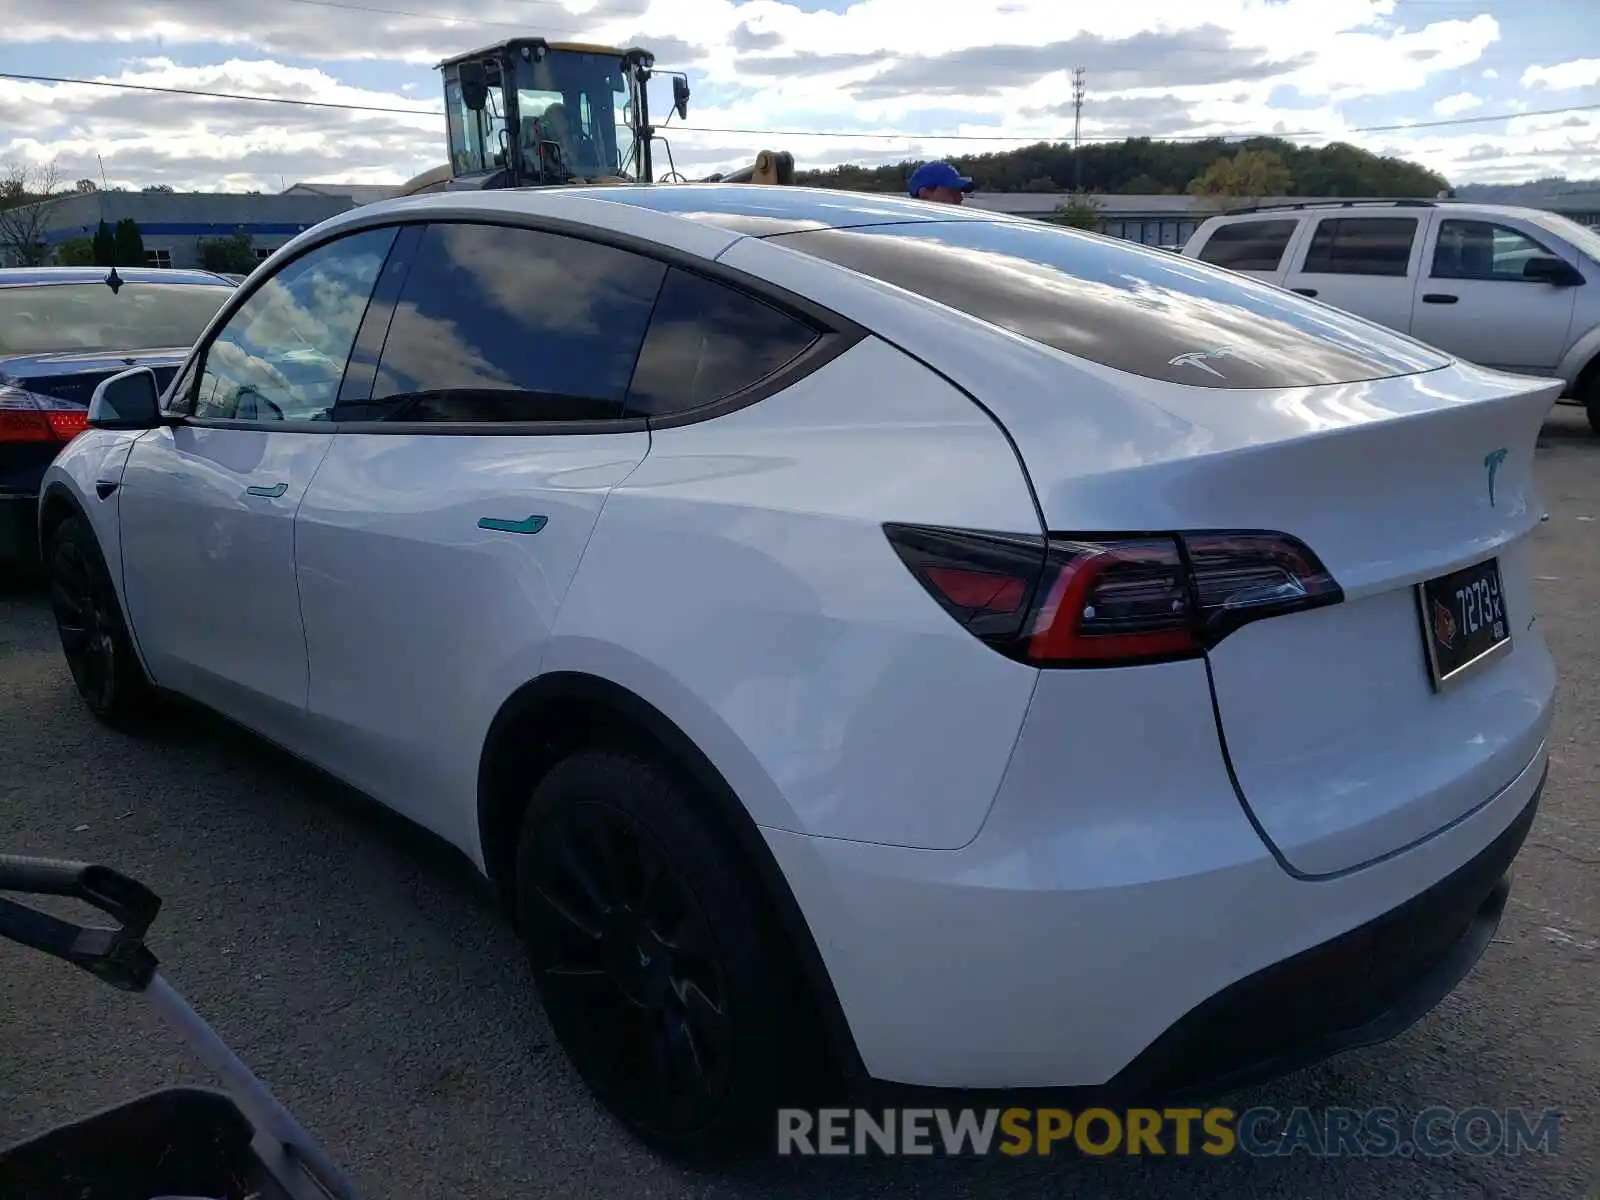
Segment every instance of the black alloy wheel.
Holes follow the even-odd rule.
[[[80,517],[64,520],[52,536],[47,561],[49,596],[63,652],[79,694],[94,715],[110,724],[125,725],[144,712],[150,691],[126,633],[118,601],[94,536]]]
[[[704,911],[684,879],[667,864],[661,844],[633,819],[601,802],[585,802],[562,807],[548,817],[534,844],[532,900],[525,930],[549,1020],[574,1046],[573,1058],[594,1072],[593,1086],[627,1122],[657,1125],[667,1135],[684,1135],[713,1122],[727,1094],[731,1072],[733,1037],[728,988]]]
[[[771,1116],[784,1072],[784,1033],[792,1040],[802,1023],[793,1018],[797,997],[783,952],[733,845],[699,812],[694,794],[650,761],[622,751],[581,751],[550,770],[533,795],[517,853],[518,920],[545,1013],[570,1061],[599,1101],[644,1142],[669,1155],[692,1156],[731,1150]]]

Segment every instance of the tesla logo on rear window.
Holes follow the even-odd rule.
[[[1218,377],[1223,377],[1222,373],[1209,365],[1209,360],[1235,358],[1253,365],[1259,365],[1230,346],[1222,346],[1200,351],[1193,351],[1178,355],[1168,360],[1169,365],[1178,366],[1192,366]]]

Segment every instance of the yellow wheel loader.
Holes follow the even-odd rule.
[[[408,180],[395,194],[404,196],[440,191],[580,185],[618,185],[657,182],[652,153],[658,142],[666,152],[668,169],[659,181],[689,182],[672,167],[670,147],[650,120],[647,83],[657,73],[672,78],[674,111],[685,120],[691,91],[685,74],[655,70],[654,54],[645,49],[548,42],[536,37],[514,39],[450,58],[438,65],[443,77],[449,162]],[[763,150],[750,167],[697,181],[793,184],[794,168],[792,154]]]

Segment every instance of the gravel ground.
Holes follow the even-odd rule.
[[[1600,775],[1600,658],[1594,613],[1600,602],[1600,447],[1575,409],[1559,409],[1548,422],[1538,470],[1552,519],[1538,532],[1539,618],[1563,671],[1550,781],[1498,939],[1473,974],[1437,1011],[1399,1039],[1230,1099],[1231,1105],[1394,1107],[1410,1115],[1435,1105],[1565,1111],[1559,1154],[1425,1159],[1084,1158],[953,1160],[757,1160],[701,1174],[665,1165],[631,1143],[589,1100],[551,1039],[515,943],[460,862],[365,803],[217,721],[187,718],[158,739],[129,740],[94,725],[72,691],[43,596],[15,584],[0,595],[0,846],[19,852],[106,861],[151,884],[166,900],[154,943],[168,975],[372,1196],[507,1198],[1058,1196],[1190,1200],[1197,1197],[1364,1198],[1600,1197],[1600,1022],[1600,817],[1592,801]],[[170,1082],[207,1082],[179,1042],[133,999],[43,957],[0,944],[0,1144]]]

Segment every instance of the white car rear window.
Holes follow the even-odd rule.
[[[1239,274],[1135,244],[1040,223],[956,220],[794,232],[765,239],[881,279],[1075,356],[1146,377],[1213,388],[1274,388],[1338,384],[1428,371],[1448,365],[1449,359],[1431,348],[1372,323]]]

